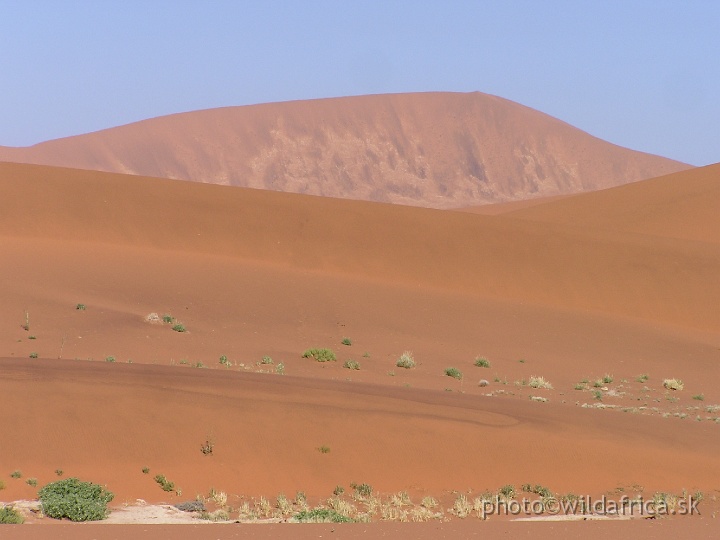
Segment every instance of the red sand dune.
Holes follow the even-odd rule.
[[[290,192],[439,208],[459,207],[595,190],[686,169],[688,165],[612,145],[544,114],[505,99],[478,93],[427,93],[366,96],[233,107],[171,115],[88,134],[46,142],[27,148],[0,148],[0,160],[197,181]]]
[[[28,165],[2,164],[0,168],[0,299],[0,405],[11,412],[0,452],[0,475],[19,469],[43,483],[53,479],[53,469],[108,484],[120,499],[179,500],[216,488],[237,495],[272,495],[303,490],[314,497],[327,496],[335,485],[367,481],[382,491],[406,490],[443,496],[447,490],[496,489],[505,483],[541,483],[555,490],[597,493],[639,483],[647,490],[718,489],[720,427],[699,408],[720,403],[715,381],[720,372],[718,341],[720,249],[715,216],[720,215],[720,166],[707,167],[597,193],[580,195],[500,215],[480,215]],[[690,415],[687,419],[582,408],[592,395],[572,389],[580,379],[614,375],[613,387],[631,395],[604,395],[603,404],[674,407]],[[144,466],[163,473],[183,487],[183,497],[165,494],[140,469]],[[341,361],[323,364],[299,357],[307,347],[334,347]],[[170,313],[187,327],[185,334],[143,320],[149,312]],[[6,476],[2,499],[32,496],[35,490]],[[512,381],[541,374],[553,383],[554,390],[528,390]],[[396,368],[394,360],[409,348],[419,363],[412,371]],[[681,377],[686,390],[672,394],[661,387],[664,377]],[[215,439],[216,455],[204,457],[198,448],[208,435]],[[464,371],[462,382],[443,375],[449,365]],[[490,370],[471,365],[479,353],[492,361]],[[341,368],[347,357],[361,362],[360,372]],[[221,369],[194,369],[180,363],[185,359]],[[272,371],[283,361],[285,376],[251,372]],[[217,363],[224,353],[234,365],[228,370]],[[263,355],[273,356],[274,365],[258,364]],[[549,398],[546,404],[528,400],[532,394]],[[492,381],[486,389],[476,386],[480,377]],[[648,382],[634,382],[640,373],[650,374]],[[339,344],[345,335],[353,339],[352,347]]]

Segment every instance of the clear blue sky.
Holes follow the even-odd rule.
[[[542,111],[614,143],[699,165],[720,162],[720,0],[478,0],[474,1],[312,0],[193,0],[0,0],[0,145],[23,146],[176,112],[223,106],[348,95],[424,91],[480,91],[505,97]]]

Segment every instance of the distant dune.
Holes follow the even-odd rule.
[[[162,117],[84,135],[46,142],[27,148],[0,147],[0,161],[51,165],[353,199],[438,208],[453,208],[596,190],[691,168],[685,164],[609,144],[552,117],[510,101],[478,92],[474,93],[428,93],[367,96],[280,103],[199,111]]]

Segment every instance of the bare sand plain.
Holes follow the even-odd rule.
[[[355,536],[453,537],[492,533],[564,536],[618,534],[715,536],[720,478],[720,391],[714,383],[720,371],[720,233],[720,166],[711,166],[605,190],[481,214],[415,208],[31,165],[0,164],[1,326],[0,403],[6,412],[0,457],[3,502],[33,498],[38,490],[25,482],[32,477],[42,485],[62,474],[104,484],[117,495],[112,504],[175,503],[222,491],[235,519],[243,507],[304,492],[311,507],[331,498],[337,485],[346,488],[342,499],[369,515],[368,502],[352,498],[351,484],[368,483],[381,498],[371,524],[297,525],[292,534]],[[522,486],[545,486],[555,494],[652,498],[656,492],[702,494],[701,516],[590,523],[519,523],[499,516],[458,518],[455,505],[462,494],[470,500],[512,484],[523,497]],[[109,525],[44,527],[53,520],[30,518],[19,534],[85,534],[107,538],[141,534],[201,537],[206,529]],[[402,490],[415,504],[432,495],[442,516],[421,524],[383,522],[382,512],[411,519],[410,506],[390,502]],[[209,526],[213,534],[286,536],[288,524]],[[300,355],[310,347],[331,347],[338,361],[318,362]],[[411,351],[417,366],[407,370],[395,364],[404,351]],[[176,487],[166,493],[152,479],[163,473]],[[682,379],[683,390],[667,390],[664,379]],[[147,318],[153,313],[172,316],[171,324]],[[200,452],[208,439],[214,444],[212,456]],[[360,370],[343,367],[348,360],[359,363]],[[445,375],[452,366],[462,378]],[[553,387],[534,384],[540,376]],[[490,367],[474,365],[481,356]]]

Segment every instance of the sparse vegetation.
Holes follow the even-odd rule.
[[[114,363],[116,360],[114,356],[107,356],[105,359],[105,361],[110,363]]]
[[[284,374],[284,364],[282,363],[278,363],[276,366],[276,373],[279,374]]]
[[[355,370],[360,370],[360,365],[358,361],[348,359],[343,365],[343,367],[348,369]]]
[[[28,478],[26,481],[27,485],[31,486],[32,487],[36,487],[38,482],[36,478]]]
[[[499,496],[500,496],[506,500],[514,499],[516,493],[514,485],[508,484],[500,488],[498,492]]]
[[[602,379],[602,382],[605,384],[609,384],[613,382],[613,378],[612,375],[606,374],[605,374]]]
[[[692,399],[700,401],[703,401],[704,399],[704,395],[702,394],[697,394],[692,396]]]
[[[63,470],[61,469],[57,469],[53,472],[59,477],[63,475]]]
[[[456,368],[452,367],[449,367],[444,370],[445,375],[454,378],[458,380],[462,380],[463,376],[462,372]]]
[[[78,310],[82,311],[86,310],[86,305],[81,303],[77,303],[79,304],[76,304],[76,310]]]
[[[552,384],[545,380],[543,377],[531,376],[528,382],[528,385],[533,388],[547,389],[551,389],[553,388]]]
[[[22,474],[20,470],[15,470],[10,474],[11,478],[18,479],[22,477]]]
[[[82,482],[75,477],[50,483],[41,488],[38,494],[44,514],[51,518],[58,519],[68,518],[72,521],[95,521],[104,519],[108,513],[107,506],[114,497],[113,493],[105,490],[102,486],[88,482]]]
[[[36,352],[32,352],[29,354],[29,358],[33,359],[37,359],[38,357],[38,353]]]
[[[302,355],[303,358],[313,358],[319,362],[323,362],[336,361],[336,356],[334,352],[330,349],[326,348],[312,348],[305,351]]]
[[[159,474],[154,477],[155,482],[161,487],[163,491],[170,492],[175,489],[175,484],[167,479],[163,474]]]
[[[359,484],[351,483],[351,487],[354,491],[356,496],[360,498],[366,498],[371,496],[373,491],[372,486],[366,483]]]
[[[335,488],[333,491],[333,495],[337,496],[341,496],[345,491],[344,487],[339,485],[335,487]]]
[[[648,379],[649,381],[649,375],[645,374],[641,374],[636,377],[635,381],[641,383],[645,383]]]
[[[150,468],[146,466],[142,468],[142,473],[145,474],[149,474],[150,470]]]
[[[173,324],[172,329],[173,331],[181,333],[186,332],[186,329],[184,325],[180,323],[178,323],[174,325]]]
[[[27,337],[29,338],[27,339],[31,340],[35,340],[37,339],[35,335],[31,335]]]
[[[271,365],[274,363],[272,358],[269,356],[263,356],[260,362],[260,364],[267,365]]]
[[[204,502],[200,500],[194,500],[192,501],[187,501],[180,503],[174,505],[175,508],[184,512],[201,512],[206,511],[206,508]]]
[[[593,392],[593,396],[596,400],[601,401],[602,401],[603,394],[602,393],[600,390],[596,390],[594,391]]]
[[[167,314],[164,314],[162,317],[162,321],[167,324],[168,324],[172,323],[175,319],[171,315]]]
[[[401,367],[406,369],[415,368],[416,364],[411,351],[405,351],[396,362],[396,367]]]
[[[586,389],[586,385],[582,383],[578,383],[574,385],[574,389],[577,390],[584,390]]]
[[[231,364],[226,355],[221,355],[219,358],[219,363],[227,367],[230,367]]]
[[[313,523],[352,523],[354,520],[337,512],[336,510],[327,508],[315,508],[311,510],[304,510],[298,513],[295,517],[296,520],[300,522]]]
[[[346,346],[350,346],[352,345],[352,341],[350,338],[346,337],[344,337],[341,342],[342,344]]]
[[[330,452],[330,447],[323,445],[318,448],[318,451],[321,453],[326,454]]]
[[[663,385],[666,389],[675,391],[679,391],[683,390],[684,386],[683,382],[678,379],[675,378],[671,379],[664,379]]]
[[[22,514],[21,514],[11,506],[2,506],[0,509],[0,524],[22,524],[24,521]]]
[[[490,363],[488,359],[484,357],[477,357],[475,360],[474,365],[478,367],[486,368],[490,368]]]

